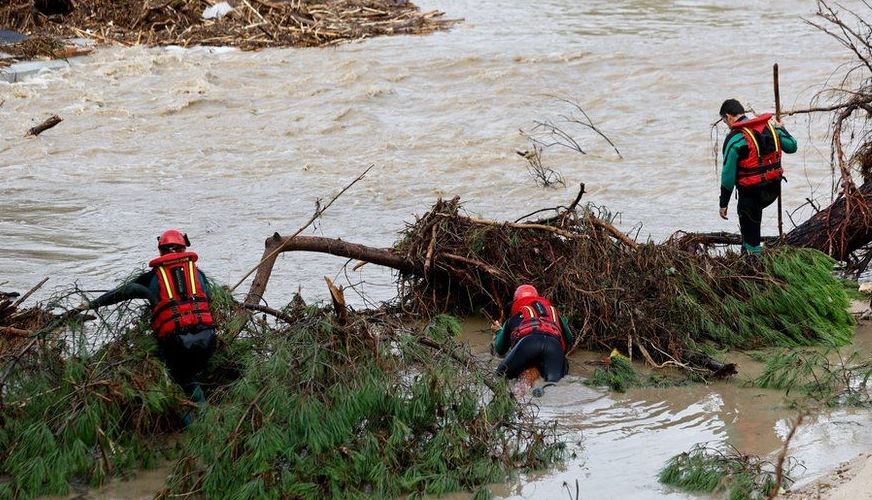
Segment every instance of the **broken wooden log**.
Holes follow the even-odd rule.
[[[262,298],[264,293],[277,257],[278,253],[293,251],[302,251],[317,252],[369,262],[393,268],[403,272],[411,272],[420,271],[419,266],[389,249],[376,248],[343,241],[339,239],[311,236],[298,236],[291,238],[283,238],[277,232],[265,241],[264,257],[277,253],[260,265],[244,302],[246,304],[257,304]]]
[[[325,280],[329,291],[331,295],[332,302],[337,321],[340,326],[344,326],[348,324],[348,310],[345,301],[343,289],[341,287],[337,287],[330,278],[325,276]]]
[[[54,127],[63,121],[59,116],[53,115],[47,119],[42,123],[36,126],[31,128],[25,136],[38,136],[43,132]]]
[[[872,239],[872,181],[866,181],[850,196],[841,196],[828,207],[822,210],[786,234],[784,242],[788,245],[816,249],[840,261],[845,261],[851,253],[868,244]]]

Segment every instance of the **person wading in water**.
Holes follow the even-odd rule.
[[[769,113],[748,119],[742,105],[736,99],[729,99],[723,102],[719,115],[731,129],[723,143],[723,165],[721,177],[720,206],[720,218],[727,220],[727,209],[733,189],[737,187],[738,197],[737,209],[742,239],[742,252],[758,256],[762,250],[761,235],[762,212],[780,196],[783,171],[781,163],[782,153],[792,154],[797,151],[797,142],[783,127],[781,122],[773,120]]]
[[[496,333],[494,341],[494,351],[503,357],[511,349],[497,369],[498,374],[515,379],[524,370],[531,367],[538,368],[546,382],[558,382],[568,371],[568,364],[565,355],[573,341],[568,325],[548,300],[540,296],[533,286],[526,284],[518,287],[515,292],[510,317]]]
[[[131,281],[79,306],[78,310],[95,309],[133,299],[147,299],[151,306],[151,326],[157,338],[158,353],[173,378],[196,403],[205,404],[205,397],[196,376],[204,369],[215,348],[216,338],[210,302],[211,298],[209,279],[197,268],[198,255],[185,249],[191,245],[187,235],[175,230],[167,230],[157,239],[160,256],[148,262],[151,269]],[[186,426],[190,423],[192,416],[187,414],[184,422]]]

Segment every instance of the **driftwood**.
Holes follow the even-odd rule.
[[[53,115],[42,123],[36,126],[31,128],[26,135],[29,136],[38,136],[43,132],[54,127],[59,124],[62,120],[59,116]]]

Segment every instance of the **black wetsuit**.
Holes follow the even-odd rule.
[[[500,355],[505,355],[511,344],[511,350],[499,366],[497,370],[498,374],[504,375],[508,378],[516,378],[521,372],[530,367],[537,367],[546,381],[551,382],[558,382],[568,371],[568,364],[560,340],[555,336],[534,332],[525,336],[515,343],[511,343],[511,332],[519,327],[523,318],[521,314],[517,313],[510,318],[497,333],[494,343],[495,352]],[[562,316],[559,316],[561,331],[565,345],[570,346],[574,343],[568,326]]]

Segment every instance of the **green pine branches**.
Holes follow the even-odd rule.
[[[348,335],[331,327],[318,312],[289,332],[264,338],[240,379],[193,424],[184,446],[185,457],[177,466],[166,493],[181,494],[194,491],[205,496],[256,497],[390,497],[412,493],[437,495],[459,490],[477,490],[481,486],[507,477],[515,467],[543,467],[560,458],[562,447],[547,428],[529,425],[529,417],[510,397],[508,388],[493,394],[483,382],[490,375],[472,366],[463,366],[445,352],[422,346],[410,335],[392,335],[375,342],[362,335]],[[449,341],[457,321],[447,316],[434,319],[425,335]]]
[[[768,498],[769,493],[776,484],[776,466],[769,461],[753,455],[745,455],[732,448],[725,449],[711,448],[704,444],[697,444],[692,450],[677,455],[669,460],[667,464],[659,473],[660,482],[689,492],[712,494],[719,493],[732,500],[752,500]],[[789,485],[792,481],[788,474],[799,465],[794,459],[788,459],[784,466],[787,470],[783,478],[783,485]]]

